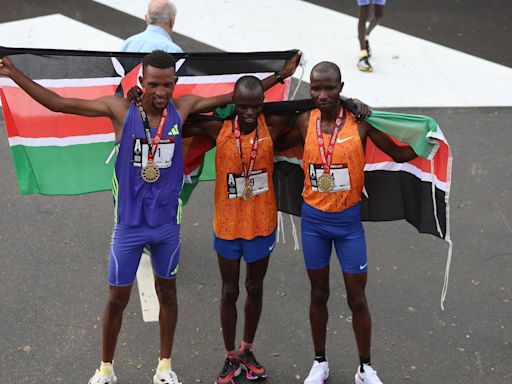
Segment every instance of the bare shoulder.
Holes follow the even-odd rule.
[[[123,121],[127,112],[130,107],[131,103],[128,99],[115,96],[106,96],[99,99],[108,106],[114,116],[119,120]]]

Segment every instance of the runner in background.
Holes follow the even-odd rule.
[[[372,72],[373,68],[369,61],[371,54],[369,40],[369,36],[371,32],[379,23],[383,16],[385,4],[386,0],[357,0],[359,8],[358,37],[360,45],[360,49],[358,65],[358,69],[364,72]],[[367,25],[368,17],[371,11],[370,8],[370,4],[373,5],[373,13],[368,26]]]

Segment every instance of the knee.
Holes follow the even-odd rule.
[[[357,295],[347,297],[348,304],[353,314],[360,314],[368,312],[368,307],[366,297],[364,293],[364,292],[361,293]]]
[[[122,314],[127,305],[129,300],[129,296],[125,296],[113,294],[111,294],[107,302],[107,309],[109,313],[114,315],[118,315]]]
[[[377,7],[374,9],[374,13],[373,17],[378,21],[379,21],[383,18],[384,14],[384,7]]]
[[[223,302],[232,303],[236,303],[237,300],[239,295],[239,289],[238,284],[233,284],[223,283],[222,288],[222,293],[221,298]]]
[[[262,297],[263,293],[263,281],[255,281],[247,280],[245,286],[246,284],[246,288],[247,294],[248,296],[254,299],[258,299]]]
[[[312,287],[311,292],[311,303],[315,305],[326,305],[328,301],[330,293],[330,290],[328,286],[324,285],[320,286],[316,286]]]
[[[173,285],[168,285],[170,286],[162,287],[157,287],[157,294],[159,301],[160,305],[168,307],[173,307],[177,305],[176,291],[176,287]]]

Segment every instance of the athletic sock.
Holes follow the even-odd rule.
[[[240,348],[240,353],[242,353],[247,349],[251,351],[252,351],[252,349],[253,343],[248,343],[243,340],[242,341]]]
[[[108,362],[103,362],[103,360],[100,364],[100,370],[99,368],[100,376],[103,377],[107,377],[113,374],[113,367],[112,363]]]
[[[163,372],[171,371],[172,370],[171,359],[169,358],[160,358],[159,360],[158,367],[158,371]]]
[[[315,355],[314,360],[320,363],[327,361],[326,358],[325,350],[323,351],[318,351],[320,352],[315,351]]]
[[[367,57],[368,55],[368,53],[366,49],[361,49],[359,55],[360,58]]]
[[[364,372],[363,364],[370,365],[371,367],[371,361],[370,357],[361,357],[360,355],[360,371],[363,372]]]
[[[232,359],[238,359],[238,353],[236,349],[235,349],[231,351],[226,351],[225,354],[227,358]]]

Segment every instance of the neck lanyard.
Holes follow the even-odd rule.
[[[242,151],[241,136],[241,132],[238,120],[238,116],[236,116],[234,120],[234,133],[238,150],[241,158],[244,169],[246,184],[252,171],[254,166],[257,153],[258,143],[258,128],[256,128],[256,132],[254,140],[250,154],[249,166],[247,167],[243,157]]]
[[[317,137],[317,141],[323,165],[324,174],[329,174],[335,145],[337,136],[341,128],[342,119],[344,114],[344,109],[345,108],[341,107],[340,111],[335,121],[335,125],[329,143],[326,156],[323,137],[323,123],[321,117],[321,113],[317,120],[316,125]]]
[[[156,134],[154,139],[151,138],[150,126],[149,121],[141,103],[138,103],[137,106],[139,110],[144,127],[146,138],[149,146],[148,155],[148,164],[152,164],[161,138],[163,133],[163,129],[165,125],[167,117],[167,107],[163,109],[158,126]]]

